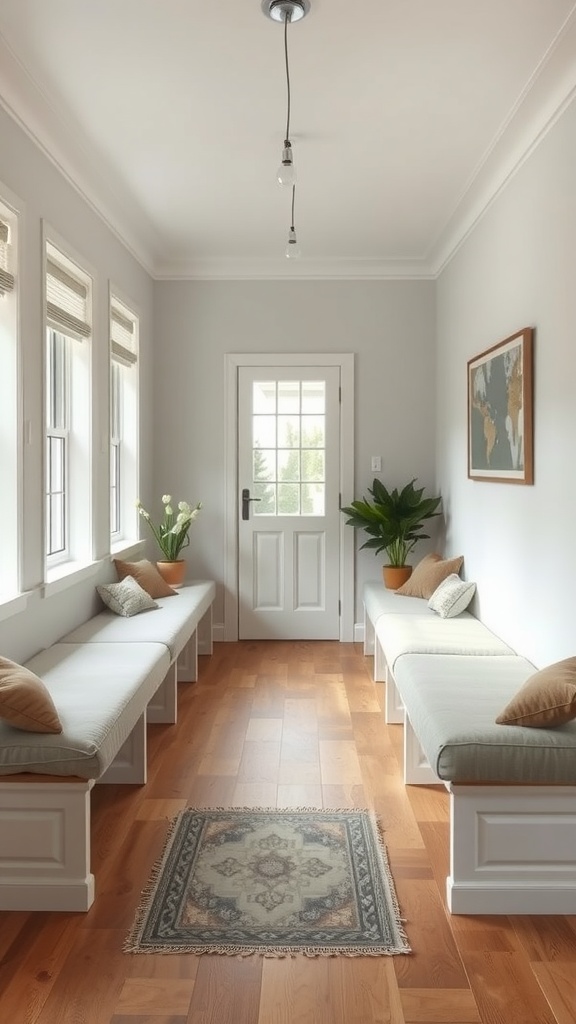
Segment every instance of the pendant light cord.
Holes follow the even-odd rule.
[[[289,13],[286,11],[285,22],[284,41],[286,74],[287,92],[287,118],[285,139],[288,143],[290,139],[290,124],[291,102],[291,92],[289,66],[288,51],[288,31]]]
[[[291,219],[291,229],[294,230],[294,217],[295,195],[295,185],[293,185],[292,188],[292,196]]]

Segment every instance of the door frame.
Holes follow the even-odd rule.
[[[225,358],[225,528],[224,551],[224,641],[238,641],[239,582],[238,577],[238,539],[239,491],[237,451],[238,443],[238,375],[240,366],[268,366],[272,368],[290,366],[338,366],[341,372],[339,461],[341,505],[349,505],[353,498],[354,476],[354,353],[319,354],[307,353],[226,353]],[[354,574],[354,531],[345,527],[343,516],[340,527],[340,642],[353,642],[354,636],[355,595]]]

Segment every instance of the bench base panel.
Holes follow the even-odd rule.
[[[29,782],[20,776],[18,781],[5,777],[0,780],[0,910],[87,911],[94,900],[94,877],[90,871],[90,790],[94,784],[92,780],[53,781],[31,774]]]
[[[449,784],[450,798],[450,874],[447,880],[447,904],[451,913],[493,915],[537,915],[576,914],[576,786],[469,786]]]

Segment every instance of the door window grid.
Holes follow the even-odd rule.
[[[325,515],[325,428],[326,398],[324,381],[258,381],[253,383],[253,405],[252,496],[258,499],[252,506],[254,516],[304,516]]]

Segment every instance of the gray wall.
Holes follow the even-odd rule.
[[[574,102],[504,189],[442,275],[437,285],[438,479],[448,512],[448,546],[465,556],[465,575],[478,583],[477,611],[490,627],[539,666],[575,654],[573,581],[576,576],[576,540],[572,526],[576,501],[574,454],[576,447],[576,406],[574,394],[576,375],[576,107]],[[467,480],[466,361],[527,325],[535,328],[534,388],[535,480],[533,487]]]
[[[416,476],[425,486],[434,486],[434,427],[435,417],[434,366],[435,286],[433,282],[158,282],[155,287],[155,400],[154,467],[155,491],[158,496],[167,490],[180,499],[204,502],[204,510],[192,528],[192,542],[187,552],[195,576],[213,578],[219,583],[215,622],[223,622],[224,455],[225,421],[224,366],[226,353],[356,353],[355,435],[355,496],[359,496],[373,480],[369,457],[374,454],[382,455],[382,480],[395,486]],[[361,590],[364,579],[379,577],[382,558],[363,551],[358,559],[356,616],[361,619]]]

